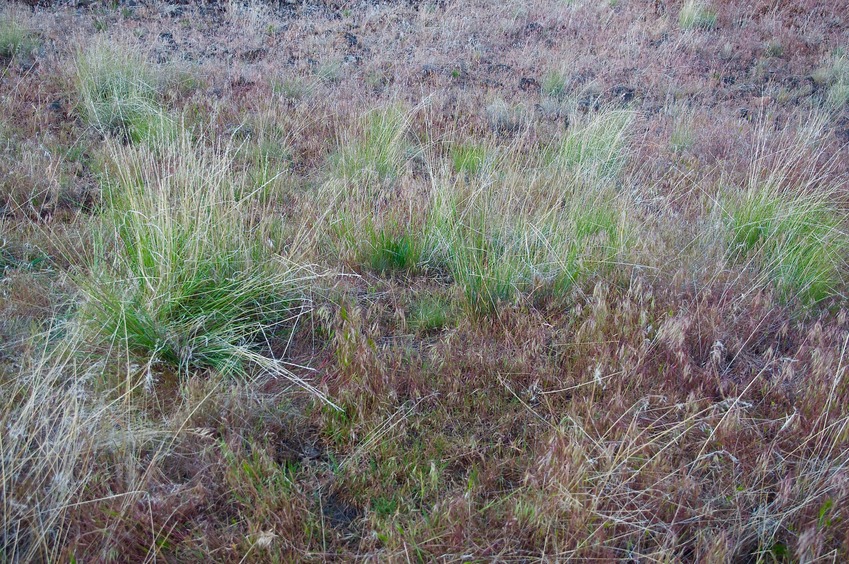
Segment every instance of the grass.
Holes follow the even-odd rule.
[[[462,289],[468,310],[474,315],[490,315],[514,303],[522,296],[550,296],[561,300],[575,282],[582,279],[625,249],[624,224],[602,192],[582,192],[578,184],[570,186],[569,170],[557,167],[532,171],[521,163],[507,161],[511,171],[491,184],[488,190],[470,192],[448,183],[435,192],[427,227],[428,249],[424,260],[434,268],[447,270]],[[589,160],[591,156],[586,152],[582,157]]]
[[[828,88],[826,96],[826,103],[835,110],[839,110],[849,104],[849,57],[839,50],[832,55],[831,60],[827,66],[821,69],[817,74],[817,78],[827,83]]]
[[[3,505],[1,553],[8,561],[29,561],[42,558],[59,559],[64,538],[63,525],[69,512],[69,505],[81,492],[86,480],[85,460],[92,443],[93,434],[99,426],[102,413],[84,406],[81,385],[65,381],[66,366],[52,364],[44,355],[12,378],[4,374],[3,390],[16,400],[6,404],[0,414],[5,431],[0,449],[2,460]]]
[[[0,58],[11,59],[16,56],[25,56],[30,55],[37,50],[39,43],[35,35],[18,22],[15,18],[8,14],[3,14],[0,18]]]
[[[562,166],[581,175],[597,178],[614,178],[619,174],[627,158],[628,133],[633,116],[630,112],[621,110],[613,110],[599,114],[572,130],[555,150],[554,159],[557,166]]]
[[[783,195],[768,187],[760,187],[746,194],[730,211],[731,246],[733,253],[749,258],[755,252],[767,276],[785,299],[799,299],[808,305],[839,294],[845,282],[847,237],[838,212],[827,201],[820,198],[802,195]]]
[[[38,51],[2,56],[0,152],[0,555],[2,561],[510,561],[848,561],[849,386],[847,382],[847,166],[844,27],[829,6],[800,11],[785,0],[765,11],[745,3],[528,1],[520,5],[468,4],[449,0],[425,7],[404,3],[287,3],[275,7],[186,4],[160,11],[148,4],[81,10],[61,2],[2,17],[37,38]],[[101,32],[69,37],[70,27]]]
[[[363,118],[362,133],[358,138],[349,142],[334,156],[333,163],[336,174],[347,182],[353,183],[359,186],[367,186],[373,183],[390,182],[398,177],[406,161],[411,154],[412,148],[407,139],[407,113],[397,108],[390,108],[385,110],[377,110],[370,113]]]
[[[713,30],[717,25],[717,12],[707,4],[701,0],[687,0],[679,11],[678,22],[681,28],[687,30],[699,29],[702,30]]]
[[[487,151],[486,147],[473,145],[457,145],[451,147],[450,153],[454,171],[461,174],[474,175],[480,172],[487,162]]]
[[[562,99],[567,93],[567,78],[562,72],[552,71],[544,75],[542,82],[540,86],[541,92],[547,96],[557,99]]]
[[[160,89],[160,75],[136,51],[105,40],[98,40],[77,52],[75,67],[75,81],[80,103],[80,109],[87,122],[101,134],[117,134],[134,142],[138,142],[170,130],[172,126],[171,120],[158,104]]]
[[[443,298],[430,296],[425,296],[415,302],[412,309],[410,324],[417,331],[423,333],[427,333],[440,330],[449,325],[453,317],[453,312],[451,308],[451,304]]]
[[[233,376],[248,376],[252,368],[270,370],[311,390],[311,386],[290,372],[283,361],[260,354],[263,346],[282,332],[290,331],[308,303],[306,286],[313,275],[286,257],[274,257],[265,242],[269,233],[269,221],[246,222],[244,210],[256,200],[257,191],[244,190],[239,184],[244,180],[228,173],[232,160],[228,148],[201,149],[186,131],[176,140],[159,142],[156,149],[109,144],[110,162],[104,178],[108,211],[103,229],[102,252],[83,285],[86,299],[79,316],[105,342],[117,344],[147,366],[163,363],[184,374],[206,369]],[[115,248],[115,255],[103,254]]]
[[[804,125],[793,132],[775,154],[757,152],[753,159],[746,189],[727,205],[731,255],[756,264],[784,300],[798,300],[807,305],[842,296],[846,278],[846,252],[847,239],[843,213],[837,205],[839,189],[822,184],[814,171],[798,167],[806,155],[819,155],[828,138],[827,118],[819,114],[812,114]],[[777,156],[782,160],[778,163],[766,164]],[[822,166],[829,167],[836,164],[827,162]]]
[[[419,265],[420,246],[415,235],[410,233],[403,233],[399,235],[395,235],[385,230],[373,231],[368,234],[368,247],[366,260],[371,269],[380,273],[385,273],[393,271],[410,271]]]

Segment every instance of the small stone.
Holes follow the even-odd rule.
[[[519,82],[519,89],[523,91],[540,91],[540,83],[536,79],[529,77],[522,77]]]

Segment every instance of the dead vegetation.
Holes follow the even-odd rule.
[[[848,6],[843,1],[752,2],[528,0],[519,2],[360,2],[62,3],[5,6],[0,17],[0,389],[6,400],[0,410],[0,556],[7,561],[229,561],[410,560],[841,561],[849,557],[849,419],[847,287]]]

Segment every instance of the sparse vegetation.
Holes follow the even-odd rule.
[[[846,509],[849,505],[849,307],[849,142],[846,23],[829,0],[789,3],[542,0],[514,5],[449,0],[435,5],[404,2],[60,3],[4,7],[0,19],[0,390],[0,561],[212,561],[662,561],[805,562],[849,560]]]

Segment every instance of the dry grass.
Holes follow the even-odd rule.
[[[845,97],[847,24],[839,2],[769,3],[527,0],[517,3],[249,3],[57,6],[0,12],[0,393],[1,560],[13,561],[226,561],[413,560],[842,561],[849,558],[846,509],[849,505],[849,315],[846,308],[849,110]]]

